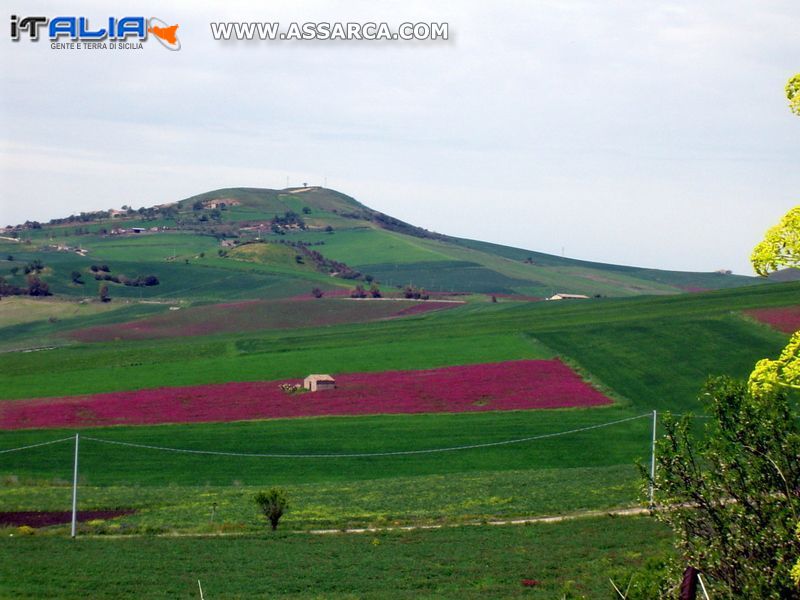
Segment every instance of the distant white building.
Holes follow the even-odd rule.
[[[242,203],[240,201],[230,198],[224,198],[218,199],[210,200],[203,202],[203,207],[209,209],[219,209],[225,207],[225,208],[239,205]]]
[[[314,392],[329,389],[335,389],[336,385],[335,380],[331,375],[325,374],[311,374],[304,379],[303,386],[305,389]]]
[[[589,296],[585,295],[578,294],[558,293],[546,299],[549,300],[560,300],[581,299],[589,299]]]

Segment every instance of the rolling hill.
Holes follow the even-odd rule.
[[[716,273],[687,273],[587,262],[521,249],[434,233],[380,213],[339,192],[318,187],[277,190],[248,188],[221,189],[150,208],[101,211],[81,214],[41,224],[33,222],[6,228],[0,244],[0,256],[7,257],[3,275],[8,286],[26,289],[26,267],[38,258],[45,267],[37,274],[57,296],[96,297],[99,285],[107,285],[112,298],[207,301],[259,298],[285,298],[309,293],[313,287],[331,291],[376,283],[387,294],[409,285],[429,292],[510,296],[547,297],[557,292],[612,297],[676,293],[752,285],[759,279]],[[156,276],[159,285],[140,285],[146,276]],[[108,271],[92,270],[92,265],[109,267]]]

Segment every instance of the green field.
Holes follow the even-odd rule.
[[[698,295],[576,303],[477,304],[403,320],[251,335],[224,335],[156,341],[100,343],[5,355],[2,394],[4,399],[237,380],[295,377],[316,370],[336,372],[419,368],[510,359],[562,357],[617,401],[606,408],[449,415],[346,417],[144,427],[117,427],[83,431],[84,436],[174,448],[244,453],[299,454],[379,453],[482,444],[564,432],[662,410],[702,410],[695,398],[709,372],[744,376],[757,358],[778,352],[787,336],[732,313],[731,309],[786,304],[795,298],[799,284],[784,284]],[[650,420],[643,418],[608,427],[517,444],[444,453],[358,458],[306,458],[298,459],[197,456],[83,442],[81,458],[82,483],[93,490],[82,500],[103,509],[103,487],[114,487],[113,506],[137,506],[138,485],[149,488],[151,526],[167,530],[197,527],[198,521],[167,487],[175,485],[188,494],[210,485],[214,497],[224,498],[241,486],[289,485],[301,503],[315,497],[309,512],[299,510],[288,520],[292,527],[375,525],[397,518],[410,523],[561,513],[635,504],[638,495],[632,464],[649,456]],[[49,499],[69,477],[72,450],[68,444],[3,455],[1,473],[36,485],[8,485],[0,496],[18,509],[58,505]],[[56,439],[71,431],[4,431],[3,449]],[[397,504],[393,497],[414,477],[422,487],[435,490],[422,511],[414,502]],[[471,481],[500,502],[469,505]],[[509,478],[546,491],[542,494],[513,494]],[[335,510],[345,485],[348,510]],[[320,521],[321,507],[338,516]],[[236,527],[249,527],[239,511]],[[561,491],[544,482],[561,480]],[[47,379],[35,375],[37,368],[49,372]],[[122,523],[137,523],[140,517],[125,517]],[[462,503],[443,500],[461,497]]]
[[[55,537],[4,538],[0,544],[0,596],[19,598],[103,598],[142,597],[153,598],[198,597],[198,578],[207,598],[275,597],[294,598],[408,598],[563,597],[610,597],[609,573],[641,566],[645,559],[668,550],[669,536],[664,527],[646,518],[602,518],[520,527],[467,527],[438,530],[358,535],[311,536],[288,533],[240,537],[178,538],[83,539],[75,542]],[[524,578],[541,582],[534,589],[521,586]]]
[[[79,318],[120,308],[120,304],[84,303],[48,298],[34,298],[23,296],[12,296],[4,299],[2,309],[0,313],[0,328],[26,323],[46,321],[52,323],[64,319]]]
[[[366,527],[423,526],[442,523],[451,524],[522,518],[539,515],[560,515],[626,507],[637,499],[633,465],[596,466],[404,476],[377,479],[338,481],[281,484],[291,499],[291,509],[282,520],[281,529],[296,531]],[[134,508],[137,514],[103,522],[81,524],[81,534],[200,532],[261,532],[264,524],[254,509],[253,496],[273,479],[251,471],[251,484],[234,479],[225,485],[140,485],[134,493],[130,486],[80,484],[80,510],[100,510],[111,507]],[[40,481],[40,485],[21,491],[13,484],[0,489],[3,510],[64,510],[70,503],[70,486],[46,484]],[[82,481],[93,479],[93,473],[84,473]],[[265,478],[262,485],[253,484],[260,477]],[[162,456],[160,463],[153,459],[153,468],[165,461]],[[410,488],[418,491],[412,495],[405,493]]]
[[[78,345],[31,354],[18,353],[5,356],[0,397],[6,399],[111,391],[151,387],[299,377],[311,372],[354,372],[433,367],[528,358],[549,358],[559,353],[641,409],[690,408],[705,377],[712,372],[744,376],[756,359],[779,351],[787,336],[733,315],[731,311],[764,306],[794,305],[800,284],[788,283],[718,292],[667,297],[563,303],[519,303],[475,304],[395,321],[252,334],[224,335],[155,341]],[[610,350],[595,350],[605,344],[627,367],[611,372],[615,363],[609,360]],[[18,340],[33,328],[10,329],[8,339]],[[581,341],[583,335],[591,336],[592,344]],[[642,383],[643,372],[653,379]],[[38,377],[39,371],[47,371],[47,378]],[[675,364],[681,365],[680,374],[675,374]],[[682,386],[673,392],[676,379]]]
[[[105,485],[127,483],[162,485],[169,483],[227,485],[235,480],[250,483],[308,483],[488,471],[628,465],[649,455],[650,420],[644,418],[605,428],[524,443],[441,453],[343,458],[318,458],[313,455],[400,452],[475,445],[551,434],[633,417],[626,409],[613,408],[471,413],[458,414],[315,418],[197,424],[82,429],[82,435],[108,440],[196,450],[312,456],[301,458],[254,458],[165,453],[88,441],[82,446],[81,472],[86,482]],[[3,472],[24,479],[49,480],[66,477],[73,461],[68,444],[3,455]],[[3,449],[63,438],[73,432],[60,430],[21,430],[2,433]],[[603,446],[603,452],[594,455],[595,444]]]

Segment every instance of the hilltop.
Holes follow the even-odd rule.
[[[322,187],[302,187],[279,190],[251,188],[221,189],[147,208],[124,207],[54,219],[46,224],[31,222],[5,228],[0,250],[7,260],[6,294],[15,287],[27,292],[26,272],[37,259],[44,267],[33,271],[55,295],[90,297],[97,296],[97,281],[108,286],[111,298],[206,300],[290,297],[309,293],[313,287],[328,292],[351,290],[356,285],[379,285],[385,296],[407,286],[430,293],[448,293],[540,299],[559,292],[599,297],[669,294],[751,285],[759,279],[728,274],[668,271],[590,262],[432,232],[371,209],[346,194]]]

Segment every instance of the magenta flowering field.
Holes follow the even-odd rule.
[[[800,305],[787,307],[755,309],[744,311],[750,316],[779,330],[787,333],[791,333],[800,330]]]
[[[431,300],[428,300],[423,302],[412,305],[397,312],[394,316],[398,317],[424,313],[436,310],[449,309],[460,306],[464,303],[451,301],[447,302]]]
[[[67,337],[88,343],[118,340],[140,340],[189,337],[224,333],[307,327],[318,327],[348,323],[368,322],[410,315],[459,306],[459,303],[397,299],[381,301],[377,300],[352,300],[348,298],[332,298],[314,299],[309,293],[299,305],[299,300],[255,300],[191,307],[125,323],[103,325],[70,331]]]
[[[520,410],[595,406],[609,404],[611,400],[583,381],[567,366],[559,360],[521,360],[413,371],[393,371],[336,375],[337,389],[311,393],[287,394],[278,387],[283,383],[298,383],[293,380],[227,383],[210,385],[151,389],[70,397],[32,399],[0,403],[0,429],[103,426],[108,425],[206,422],[335,415],[398,414]]]
[[[20,526],[25,525],[36,528],[69,523],[73,514],[68,511],[22,511],[20,512],[0,512],[0,526]],[[98,519],[106,520],[135,513],[134,509],[117,509],[111,510],[77,511],[77,521],[82,522]]]

